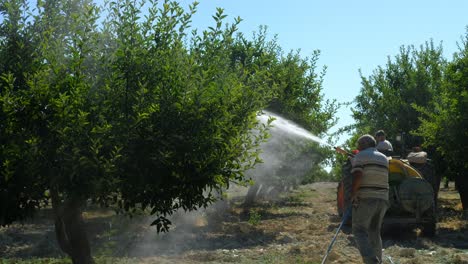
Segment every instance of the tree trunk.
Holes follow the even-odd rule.
[[[444,188],[447,189],[449,188],[449,180],[447,176],[444,180]]]
[[[58,194],[53,192],[52,195],[52,204],[55,215],[55,228],[57,240],[60,247],[65,253],[69,255],[74,264],[89,264],[94,263],[91,254],[89,242],[86,232],[82,215],[82,207],[84,203],[81,199],[73,198],[69,198],[62,201],[59,198]]]
[[[251,206],[255,201],[256,196],[257,198],[257,194],[259,190],[261,185],[257,183],[256,183],[252,186],[250,186],[250,187],[244,201],[244,206]]]
[[[463,174],[459,173],[455,178],[455,184],[459,193],[460,196],[463,209],[463,218],[468,220],[468,179]]]

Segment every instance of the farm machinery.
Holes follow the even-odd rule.
[[[433,183],[435,175],[429,159],[420,160],[415,160],[417,163],[412,162],[414,157],[408,157],[405,160],[395,156],[389,158],[389,198],[390,206],[384,218],[384,226],[389,228],[396,227],[420,227],[424,236],[431,237],[435,235],[437,219],[436,212],[436,204],[438,187]],[[352,186],[351,161],[353,154],[347,153],[349,157],[347,161],[342,168],[342,178],[338,185],[337,194],[337,206],[339,215],[342,216],[346,209],[351,206],[351,190]],[[351,223],[350,219],[347,224]]]

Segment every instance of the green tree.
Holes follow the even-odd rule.
[[[440,93],[434,100],[434,108],[422,107],[416,107],[421,114],[421,126],[417,129],[417,133],[425,138],[425,146],[435,148],[438,153],[440,153],[448,167],[448,173],[454,175],[458,191],[459,191],[465,216],[468,216],[468,181],[465,173],[468,168],[468,162],[467,155],[468,147],[462,141],[468,137],[468,115],[465,113],[468,108],[468,28],[462,40],[459,51],[454,55],[453,60],[449,62],[446,70],[444,74],[442,89]]]
[[[200,35],[194,34],[188,46],[184,44],[184,34],[189,24],[190,16],[183,15],[183,9],[175,2],[165,2],[161,10],[149,10],[149,19],[140,29],[138,21],[139,9],[130,5],[114,6],[110,18],[115,18],[112,31],[117,33],[116,48],[110,57],[115,59],[110,64],[113,69],[113,77],[106,80],[113,104],[109,114],[113,116],[112,125],[118,142],[122,144],[122,158],[119,163],[119,196],[114,197],[122,209],[129,210],[139,207],[150,210],[159,217],[153,222],[159,230],[166,230],[169,223],[165,216],[169,215],[179,208],[190,210],[205,206],[214,200],[212,191],[228,187],[231,182],[243,182],[243,172],[255,164],[257,156],[256,148],[265,135],[263,126],[256,121],[257,111],[263,109],[271,96],[267,84],[268,73],[260,68],[249,71],[242,63],[231,63],[232,49],[236,41],[235,34],[240,18],[234,24],[223,27],[222,21],[225,17],[221,8],[214,16],[215,25]],[[261,133],[254,136],[249,132],[257,128]],[[152,31],[153,22],[157,27]],[[136,35],[140,31],[147,34]],[[161,16],[150,16],[157,13]]]
[[[75,263],[87,263],[92,262],[88,240],[84,228],[81,212],[87,200],[107,189],[101,182],[113,171],[115,160],[119,155],[114,149],[104,144],[109,134],[108,123],[101,114],[100,94],[94,86],[94,72],[85,65],[97,63],[99,55],[94,47],[97,13],[97,9],[90,1],[47,1],[38,3],[37,12],[27,25],[29,45],[34,47],[31,58],[15,57],[13,65],[27,65],[28,60],[33,60],[33,67],[19,73],[9,70],[2,72],[1,96],[2,112],[6,126],[6,138],[2,146],[1,188],[6,199],[6,208],[1,216],[4,225],[24,216],[29,216],[36,209],[47,205],[51,202],[54,210],[56,235],[61,249],[69,255]],[[11,14],[18,11],[5,13],[8,18],[2,23],[6,28],[11,27]],[[15,8],[20,1],[9,1],[8,5]],[[1,50],[8,48],[2,45]]]
[[[248,66],[232,59],[233,51],[239,40],[235,36],[240,18],[230,25],[223,23],[226,16],[220,8],[214,16],[215,25],[200,33],[188,34],[191,17],[196,10],[196,2],[186,12],[176,1],[166,1],[159,6],[157,2],[113,1],[102,11],[89,1],[38,1],[37,14],[27,18],[24,1],[2,1],[0,6],[3,17],[0,39],[1,68],[0,77],[0,160],[0,217],[2,225],[32,215],[36,209],[52,204],[55,216],[56,235],[61,249],[69,255],[74,263],[91,263],[92,259],[81,213],[87,203],[92,202],[105,206],[116,204],[120,210],[131,213],[139,209],[154,215],[158,231],[167,231],[170,222],[166,217],[178,209],[193,210],[213,202],[215,192],[220,192],[232,182],[244,182],[244,171],[258,163],[258,144],[264,139],[266,126],[256,120],[257,112],[265,108],[273,95],[266,54],[247,55],[246,60],[258,61],[262,67]],[[18,54],[10,53],[11,45],[19,46]],[[143,9],[148,4],[147,15],[143,18]],[[102,26],[98,27],[96,21],[103,17]],[[253,129],[261,132],[252,136]]]
[[[25,127],[29,125],[23,121],[33,112],[26,108],[27,103],[23,89],[27,86],[27,76],[34,74],[34,40],[32,36],[33,29],[27,19],[28,5],[23,1],[0,1],[0,13],[2,17],[2,22],[0,26],[0,89],[1,95],[0,122],[0,167],[2,171],[2,177],[0,177],[0,226],[15,220],[30,216],[42,197],[37,191],[43,188],[40,183],[32,185],[24,185],[24,183],[32,182],[34,178],[24,172],[29,169],[26,165],[31,156],[26,142],[30,139]],[[32,193],[34,197],[13,196],[8,193]],[[22,208],[22,210],[13,210],[16,208]]]
[[[438,95],[441,88],[442,76],[446,62],[442,55],[442,45],[435,47],[432,42],[427,42],[418,49],[413,46],[401,47],[400,52],[393,60],[389,57],[385,67],[379,66],[368,78],[361,75],[362,85],[359,95],[355,99],[355,105],[352,109],[354,119],[357,123],[353,126],[356,134],[374,133],[380,129],[385,130],[391,140],[402,133],[408,134],[420,126],[419,113],[412,105],[417,105],[430,108],[434,97]],[[407,137],[405,149],[414,143],[411,137]],[[393,144],[397,153],[403,153],[406,149],[401,150],[399,144]]]

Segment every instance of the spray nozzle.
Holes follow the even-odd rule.
[[[356,156],[355,155],[355,154],[349,152],[339,147],[334,147],[334,148],[338,153],[352,157]]]

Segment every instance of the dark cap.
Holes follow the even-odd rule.
[[[385,136],[385,132],[382,130],[378,130],[375,134],[376,137],[383,136]]]

